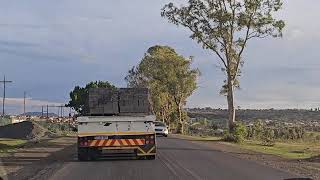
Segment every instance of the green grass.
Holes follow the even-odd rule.
[[[222,137],[208,136],[197,136],[183,135],[179,134],[176,136],[179,136],[179,138],[191,140],[196,141],[218,141],[222,140]]]
[[[250,150],[263,153],[268,154],[276,155],[284,158],[293,159],[302,159],[309,158],[311,157],[320,155],[320,142],[318,143],[305,143],[301,142],[297,143],[289,142],[290,143],[280,142],[276,142],[274,146],[264,146],[260,144],[262,143],[255,141],[247,141],[242,144],[239,145],[241,148]]]
[[[17,139],[0,138],[0,152],[7,152],[15,149],[22,146],[23,145],[27,143],[27,140]]]

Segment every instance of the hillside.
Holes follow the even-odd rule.
[[[32,116],[42,116],[42,112],[26,112],[25,114],[21,114],[21,115]],[[50,117],[58,117],[58,115],[54,113],[48,113],[49,118]],[[48,115],[45,113],[44,112],[44,116]]]
[[[290,123],[300,122],[305,123],[314,123],[312,122],[320,123],[320,111],[303,110],[293,109],[289,109],[279,110],[271,109],[257,110],[246,109],[242,110],[236,110],[236,119],[246,122],[252,122],[259,119],[262,120],[269,120],[285,122]],[[224,124],[228,116],[226,109],[220,109],[200,108],[195,108],[191,109],[187,109],[188,115],[191,118],[197,120],[207,118],[205,119],[210,120],[218,124]]]

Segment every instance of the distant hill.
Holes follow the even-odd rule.
[[[248,122],[253,121],[258,119],[265,120],[271,120],[287,122],[292,122],[297,121],[308,122],[315,121],[320,122],[320,111],[303,110],[295,109],[285,109],[281,110],[269,109],[258,110],[250,109],[242,109],[236,111],[236,119]],[[226,109],[221,109],[201,108],[190,108],[186,109],[189,117],[197,119],[204,119],[216,121],[225,121],[228,117],[228,113]]]
[[[42,116],[42,112],[26,112],[25,114],[21,114],[21,115],[32,116]],[[54,113],[48,113],[49,116],[52,117],[58,117],[58,115]],[[48,115],[45,113],[44,112],[44,116]]]

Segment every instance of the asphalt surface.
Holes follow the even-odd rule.
[[[158,143],[158,155],[156,160],[106,160],[83,162],[75,160],[65,163],[48,179],[52,180],[71,179],[80,180],[135,180],[161,180],[168,179],[173,180],[177,179],[186,180],[192,179],[225,180],[279,180],[297,177],[288,173],[275,169],[258,164],[255,162],[238,158],[230,154],[215,150],[205,145],[200,145],[187,140],[178,139],[170,137],[166,138],[161,137],[157,139]]]

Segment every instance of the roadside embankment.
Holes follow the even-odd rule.
[[[0,176],[4,179],[30,179],[41,171],[49,171],[53,171],[60,163],[58,162],[71,161],[76,151],[75,145],[76,141],[76,137],[59,137],[51,138],[47,137],[42,139],[38,141],[30,142],[25,143],[21,146],[6,152],[0,152]]]

